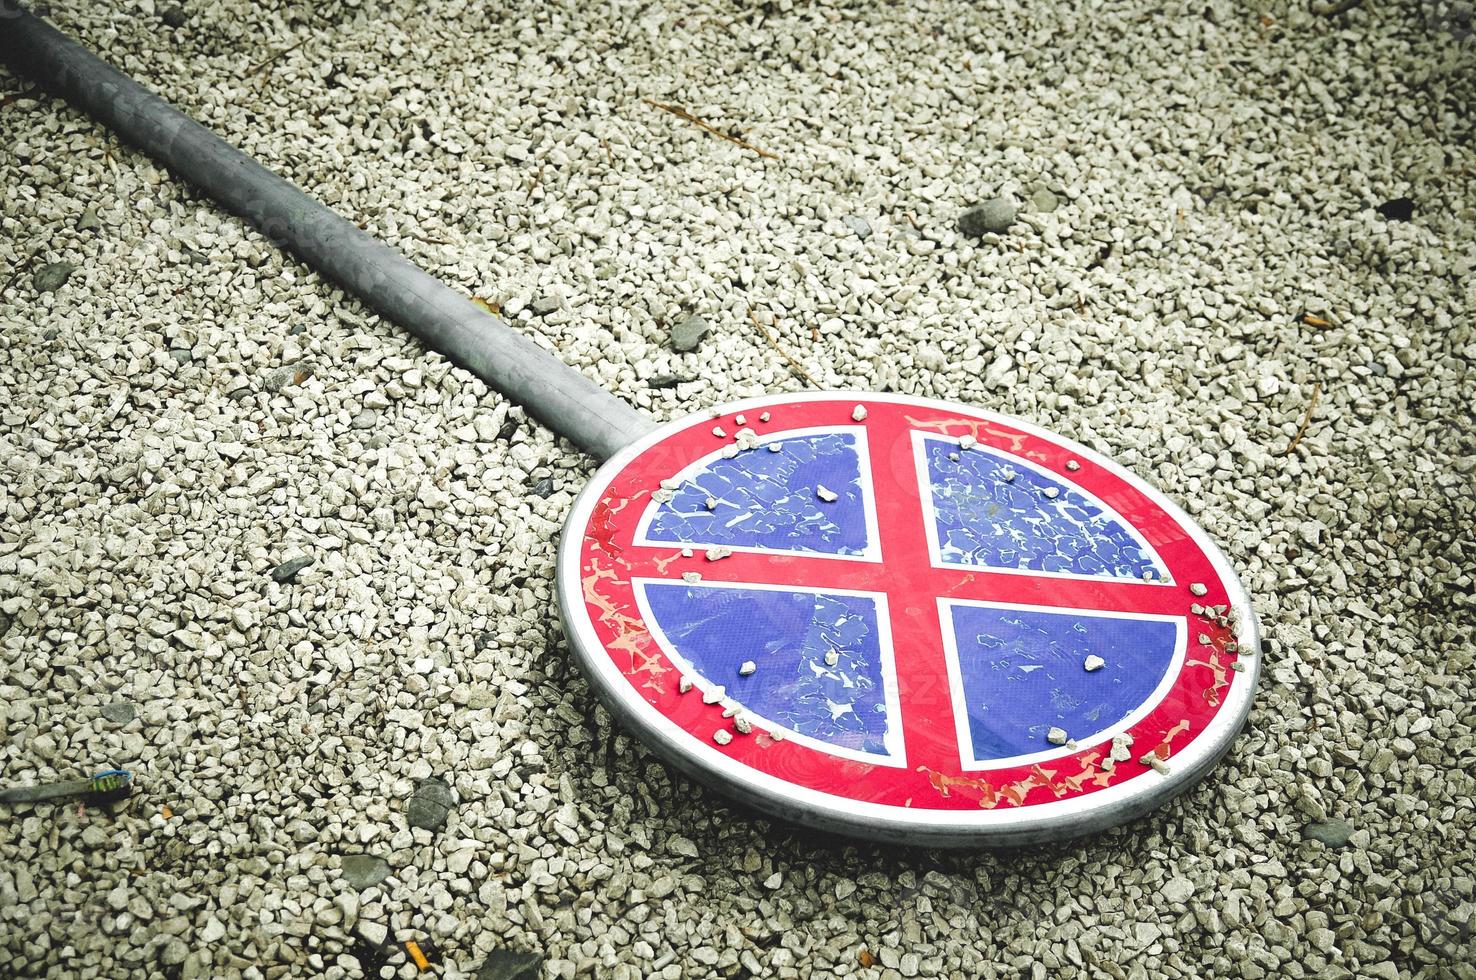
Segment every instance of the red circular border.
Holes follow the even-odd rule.
[[[1239,654],[1226,649],[1236,636],[1213,615],[1192,613],[1191,605],[1229,607],[1228,588],[1189,530],[1140,491],[1125,472],[1036,435],[958,407],[887,401],[884,396],[860,399],[870,414],[859,424],[851,416],[857,402],[801,398],[695,419],[640,452],[610,479],[592,510],[580,552],[580,574],[588,616],[602,648],[634,691],[692,738],[746,766],[801,787],[864,803],[946,811],[1037,804],[1083,796],[1129,780],[1162,778],[1140,759],[1151,753],[1165,763],[1203,732],[1225,701]],[[1107,743],[1084,745],[1072,755],[1012,768],[966,771],[914,756],[910,740],[907,767],[900,768],[844,759],[789,740],[775,740],[760,728],[721,747],[712,742],[714,731],[732,728],[720,705],[706,705],[698,694],[678,691],[679,668],[669,661],[645,627],[629,581],[632,571],[658,553],[669,557],[660,565],[672,580],[685,571],[713,572],[699,547],[692,558],[680,558],[680,546],[654,548],[633,546],[634,531],[659,482],[734,440],[739,413],[761,438],[800,428],[866,425],[872,458],[890,461],[885,472],[872,463],[875,476],[893,475],[891,488],[877,482],[875,493],[903,492],[915,482],[911,439],[875,435],[909,430],[977,438],[979,444],[1025,457],[1090,492],[1114,509],[1152,545],[1173,577],[1173,585],[1102,583],[1102,592],[1131,588],[1152,599],[1136,610],[1186,617],[1187,651],[1177,680],[1162,701],[1132,728],[1132,759],[1106,769]],[[1063,588],[1060,580],[1020,575],[1018,603],[1083,606],[1049,601]],[[893,639],[902,658],[898,616],[938,616],[935,602],[905,610],[892,609]],[[901,709],[905,728],[922,706],[903,689]],[[776,574],[763,580],[784,583],[787,555],[767,557]],[[938,738],[953,738],[951,715],[948,726],[935,725]],[[1189,583],[1203,583],[1206,595],[1192,596]],[[932,693],[948,697],[946,676]],[[1116,612],[1124,607],[1097,602],[1090,606]],[[1072,586],[1078,593],[1093,586],[1076,580]],[[849,564],[837,561],[837,580]]]

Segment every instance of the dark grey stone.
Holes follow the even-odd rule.
[[[184,8],[178,5],[171,5],[161,10],[160,19],[165,25],[172,28],[178,28],[184,26],[188,19],[188,14]]]
[[[654,389],[667,389],[674,388],[679,385],[693,381],[696,379],[688,376],[670,375],[656,375],[648,380],[648,386]]]
[[[710,326],[704,318],[698,315],[689,315],[678,322],[671,328],[670,343],[673,350],[684,353],[696,350],[705,334],[710,330]]]
[[[106,720],[119,725],[126,725],[136,718],[136,708],[132,703],[122,700],[118,700],[105,705],[101,710],[101,714]]]
[[[270,572],[271,578],[278,583],[286,583],[292,581],[301,570],[314,564],[315,559],[309,556],[299,556],[281,563]]]
[[[1328,847],[1337,848],[1347,844],[1354,831],[1352,826],[1344,820],[1333,818],[1315,822],[1304,827],[1303,834],[1305,839],[1318,840]]]
[[[93,231],[101,229],[102,225],[95,208],[89,206],[79,218],[76,226],[79,231]]]
[[[868,222],[864,219],[857,216],[845,216],[841,220],[858,238],[863,239],[868,237],[872,234],[872,230]]]
[[[506,950],[494,950],[488,955],[475,974],[475,980],[538,980],[542,975],[543,956],[539,954]]]
[[[344,880],[355,889],[362,890],[377,884],[384,880],[391,872],[391,866],[381,858],[370,855],[344,855],[341,861],[341,873]]]
[[[454,798],[450,788],[442,779],[431,777],[419,783],[407,804],[407,820],[410,826],[436,832],[443,826],[454,803]]]
[[[49,263],[35,272],[32,278],[34,288],[39,292],[51,292],[61,287],[68,279],[76,267],[68,262]]]
[[[365,430],[374,428],[378,422],[379,416],[377,411],[369,409],[364,409],[354,416],[351,422],[351,428],[358,430]]]
[[[169,352],[169,356],[179,364],[183,365],[191,363],[193,359],[192,351],[188,349],[174,349]]]
[[[2,610],[0,610],[0,637],[6,636],[12,624],[12,618]]]
[[[530,305],[534,314],[540,316],[546,316],[559,308],[559,301],[554,298],[546,296],[541,296],[533,300]]]
[[[557,489],[551,477],[545,477],[537,482],[532,491],[541,498],[546,499],[552,495]]]
[[[999,234],[1005,232],[1013,222],[1018,211],[1014,203],[1003,198],[993,198],[965,212],[959,219],[958,229],[961,234],[971,237],[980,237],[989,233]]]

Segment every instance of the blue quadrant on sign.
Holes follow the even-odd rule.
[[[862,465],[855,435],[842,430],[771,438],[757,448],[744,450],[731,458],[715,457],[700,471],[688,477],[669,502],[653,505],[645,516],[644,536],[647,541],[853,556],[865,554],[868,544],[867,506],[861,480]],[[820,501],[815,488],[822,485],[839,496],[833,503]],[[767,443],[781,443],[779,451],[770,451]]]
[[[1166,571],[1127,528],[1118,516],[1065,480],[1053,479],[1032,468],[978,447],[963,451],[952,441],[924,438],[927,480],[933,506],[939,555],[945,564],[1004,568],[1095,577],[1167,579]]]
[[[728,698],[755,716],[826,746],[872,756],[892,755],[888,731],[900,732],[891,716],[894,685],[892,665],[882,659],[891,652],[879,635],[879,611],[874,597],[790,589],[700,585],[646,580],[640,586],[653,625],[669,657],[712,686],[723,685]],[[745,661],[752,661],[757,669],[745,677],[738,672]],[[834,652],[835,664],[827,664],[827,654]]]
[[[945,602],[945,631],[951,626],[952,645],[950,669],[957,700],[954,710],[963,712],[968,729],[964,747],[980,763],[1052,750],[1045,737],[1050,727],[1062,728],[1069,738],[1084,742],[1115,726],[1145,704],[1173,666],[1185,627],[1182,621],[1169,618],[1126,618],[1073,611],[1056,613],[978,604]],[[1098,670],[1085,671],[1084,662],[1092,654],[1106,662]]]

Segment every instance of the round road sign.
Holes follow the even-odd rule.
[[[745,803],[803,824],[869,838],[932,845],[1017,845],[1104,829],[1157,806],[1194,784],[1225,752],[1247,716],[1258,673],[1258,632],[1247,596],[1224,557],[1189,517],[1143,480],[1079,445],[1017,419],[942,402],[887,395],[827,392],[758,398],[665,424],[603,465],[573,507],[559,553],[559,592],[566,629],[585,673],[615,716],[672,764]]]

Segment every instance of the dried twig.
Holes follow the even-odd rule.
[[[764,150],[740,138],[729,134],[722,131],[682,108],[673,105],[660,103],[645,97],[643,101],[652,106],[677,116],[720,138],[753,152],[764,158],[778,159],[777,155]]]
[[[525,198],[523,204],[526,206],[529,202],[533,194],[538,188],[542,181],[544,174],[544,165],[540,164],[539,168],[528,188],[525,194]]]
[[[287,55],[301,47],[308,41],[310,37],[305,37],[294,44],[277,52],[251,68],[247,73],[247,77],[255,76]]]
[[[777,340],[758,318],[755,311],[750,308],[749,317],[771,346],[783,357],[790,367],[791,371],[814,388],[821,387],[800,363],[779,344]]]
[[[1283,456],[1288,456],[1292,453],[1303,438],[1309,427],[1311,418],[1320,398],[1320,382],[1316,382],[1312,394],[1298,430],[1291,441],[1281,454]]]

